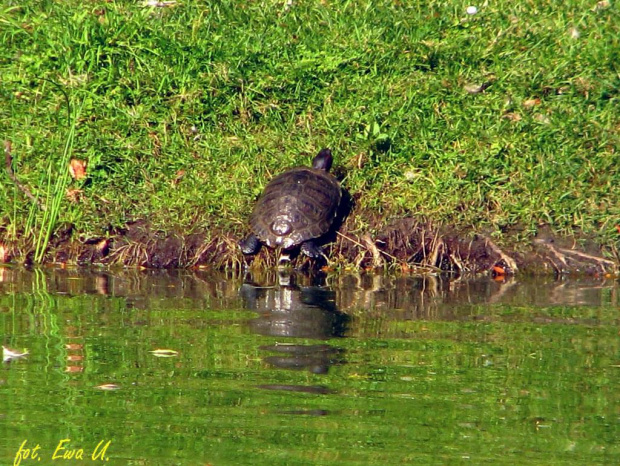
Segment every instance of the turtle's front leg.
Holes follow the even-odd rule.
[[[327,258],[323,251],[320,247],[316,245],[314,241],[310,240],[305,242],[301,244],[301,252],[307,256],[313,259],[317,259],[321,257],[325,258],[327,261]]]
[[[252,255],[258,253],[261,247],[261,243],[259,239],[253,233],[238,243],[241,249],[242,253],[248,255]]]

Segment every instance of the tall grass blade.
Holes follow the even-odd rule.
[[[34,262],[41,263],[45,255],[49,241],[54,231],[60,212],[61,206],[70,178],[68,167],[73,149],[77,122],[83,106],[83,101],[76,113],[72,113],[71,101],[65,91],[61,89],[65,97],[66,101],[68,116],[68,131],[62,156],[59,163],[55,164],[53,158],[48,165],[45,208],[38,230],[38,234],[35,245]]]

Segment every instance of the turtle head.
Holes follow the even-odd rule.
[[[323,148],[313,160],[312,167],[315,169],[320,170],[329,171],[332,165],[333,160],[331,150],[327,148]]]

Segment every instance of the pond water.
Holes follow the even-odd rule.
[[[492,279],[488,277],[473,280],[355,275],[321,278],[274,276],[234,277],[186,270],[168,273],[147,271],[96,272],[0,268],[0,320],[5,351],[0,380],[0,464],[216,465],[402,464],[620,464],[620,288],[616,280]]]

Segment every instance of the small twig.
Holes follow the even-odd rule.
[[[468,270],[459,258],[458,258],[456,253],[449,255],[450,259],[451,259],[453,264],[455,265],[459,272],[463,273],[467,270]]]
[[[439,258],[439,253],[444,249],[444,245],[443,240],[439,238],[439,234],[440,233],[436,232],[434,237],[431,242],[431,247],[430,256],[425,259],[426,264],[432,266],[436,266]]]
[[[358,246],[368,250],[367,246],[340,232],[337,232],[337,236],[338,235],[350,241]],[[400,262],[398,258],[388,253],[377,248],[377,251],[382,254],[398,262]]]
[[[373,267],[378,268],[383,266],[385,262],[381,254],[382,251],[378,248],[370,236],[371,235],[367,233],[362,236],[362,240],[367,248],[370,252],[373,258]]]
[[[589,260],[601,264],[605,264],[613,268],[616,264],[611,260],[581,252],[579,251],[562,248],[556,248],[560,251],[566,255],[573,255],[585,260]]]
[[[6,168],[9,176],[20,190],[41,209],[45,210],[46,208],[32,193],[29,189],[18,180],[14,172],[12,167],[12,163],[13,159],[11,151],[12,146],[10,141],[6,140],[4,142],[5,162]]]

